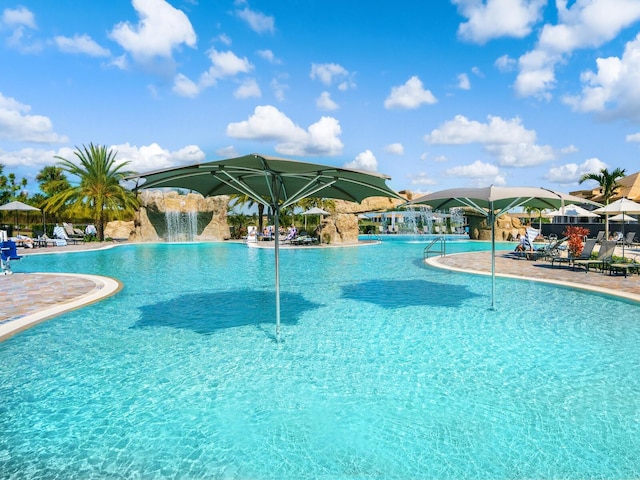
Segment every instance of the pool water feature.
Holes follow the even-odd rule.
[[[127,245],[106,251],[28,257],[20,266],[21,271],[54,271],[102,274],[118,278],[126,286],[117,296],[49,320],[0,344],[0,479],[218,478],[241,479],[368,478],[627,478],[640,476],[640,366],[638,305],[629,301],[526,281],[497,278],[498,308],[489,311],[490,278],[435,269],[422,264],[422,245],[395,239],[379,245],[336,249],[295,249],[281,251],[283,343],[275,343],[273,251],[230,244]],[[482,242],[449,242],[448,252],[490,247]]]

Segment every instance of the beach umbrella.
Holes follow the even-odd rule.
[[[244,156],[206,163],[171,168],[127,177],[131,180],[138,179],[137,189],[162,188],[169,187],[193,190],[207,196],[227,195],[241,193],[272,210],[274,219],[276,323],[276,340],[280,340],[280,290],[279,267],[279,219],[281,210],[307,197],[314,196],[358,202],[373,196],[403,199],[385,183],[391,178],[385,175],[256,154],[250,154]]]
[[[595,213],[577,205],[566,205],[566,207],[546,213],[542,214],[547,217],[554,217],[565,216],[572,217],[595,218],[600,216],[596,213]]]
[[[40,209],[26,204],[19,201],[14,201],[0,206],[0,210],[9,211],[14,211],[15,219],[15,224],[17,227],[17,217],[19,211],[25,212],[34,211],[40,211]]]
[[[476,188],[457,188],[444,190],[432,193],[409,202],[405,205],[422,204],[431,206],[433,210],[443,210],[455,207],[467,207],[486,217],[491,227],[491,254],[492,258],[491,269],[492,284],[491,301],[491,308],[495,308],[495,220],[509,211],[517,207],[529,207],[543,209],[558,209],[569,203],[580,203],[601,206],[598,203],[560,192],[538,187],[502,187],[491,186]]]
[[[603,214],[607,216],[611,214],[622,214],[622,233],[624,237],[624,230],[625,214],[640,214],[640,204],[624,197],[623,197],[607,205],[593,211],[599,214]],[[623,241],[622,255],[624,259],[624,256],[625,245]]]
[[[305,217],[305,231],[307,227],[307,216],[312,215],[317,215],[321,216],[325,215],[329,215],[330,213],[318,207],[312,207],[312,208],[302,213]]]
[[[609,220],[609,221],[620,222],[636,222],[639,221],[635,218],[631,216],[625,216],[625,214],[619,214],[608,218],[610,219]]]

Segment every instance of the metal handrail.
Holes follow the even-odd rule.
[[[439,254],[441,257],[446,255],[446,241],[445,237],[436,237],[424,248],[423,253],[423,260],[427,259],[433,254]],[[438,249],[434,249],[437,245]]]

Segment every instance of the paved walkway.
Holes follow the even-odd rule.
[[[572,269],[565,264],[561,266],[552,266],[550,262],[543,260],[533,261],[514,257],[512,251],[496,251],[495,271],[497,276],[529,279],[605,293],[619,296],[640,302],[640,275],[632,274],[625,278],[623,275],[612,275],[591,269],[587,274],[584,269]],[[450,255],[443,257],[432,257],[428,263],[437,267],[489,275],[491,271],[491,252],[484,251]],[[616,251],[617,256],[622,253]],[[640,252],[634,251],[632,255]]]

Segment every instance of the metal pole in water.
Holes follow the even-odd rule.
[[[279,208],[276,206],[274,209],[275,247],[274,246],[275,254],[275,279],[276,301],[276,340],[279,344],[280,340],[280,290],[279,267]]]

